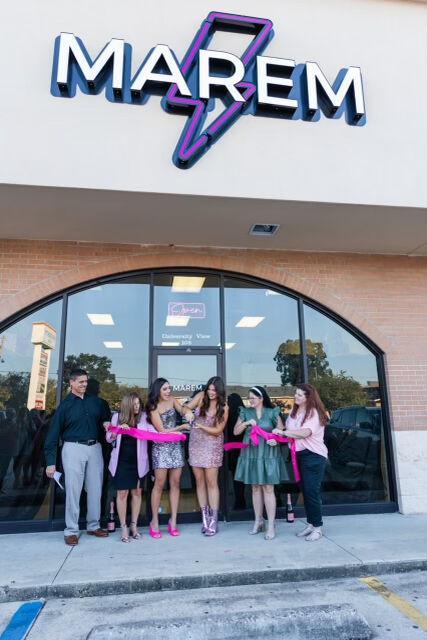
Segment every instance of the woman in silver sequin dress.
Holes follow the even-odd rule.
[[[150,536],[156,539],[162,537],[159,527],[158,516],[160,503],[164,486],[169,475],[171,515],[168,525],[169,535],[176,536],[180,535],[177,526],[177,516],[180,493],[180,480],[183,467],[185,463],[182,443],[176,443],[153,443],[152,450],[152,458],[155,480],[151,495],[152,518],[149,529]],[[186,407],[181,406],[171,393],[171,386],[165,378],[158,378],[151,385],[146,408],[147,420],[161,433],[172,433],[187,429],[188,425],[177,426],[177,414],[184,415],[188,414],[192,417],[192,412]]]
[[[219,490],[218,485],[218,469],[222,466],[223,458],[223,433],[228,417],[228,411],[224,383],[220,377],[214,376],[208,381],[205,387],[205,391],[198,394],[185,405],[194,410],[194,418],[190,418],[191,424],[189,447],[189,463],[192,468],[196,481],[197,494],[202,513],[202,532],[207,536],[216,535],[218,528]]]

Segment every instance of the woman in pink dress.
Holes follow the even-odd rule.
[[[223,458],[223,433],[228,417],[228,409],[224,383],[220,377],[216,376],[209,379],[205,387],[205,391],[201,392],[186,404],[187,408],[194,409],[194,418],[190,418],[191,426],[189,441],[189,463],[192,468],[196,481],[197,496],[202,513],[202,533],[207,536],[214,536],[218,530],[219,489],[218,484],[218,469],[222,466]]]

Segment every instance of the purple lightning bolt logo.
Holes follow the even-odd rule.
[[[256,92],[256,85],[248,80],[236,84],[246,102],[232,102],[206,129],[202,130],[208,109],[208,100],[197,98],[187,98],[180,95],[179,90],[176,84],[172,85],[166,95],[163,103],[165,110],[175,112],[183,112],[189,114],[188,120],[175,151],[174,162],[178,167],[187,168],[196,162],[211,146],[237,119],[241,115]],[[218,12],[211,12],[202,24],[180,66],[181,72],[185,80],[189,79],[195,67],[200,49],[206,49],[216,30],[231,31],[253,34],[254,38],[242,55],[241,59],[246,71],[245,78],[253,66],[257,56],[267,45],[273,34],[273,25],[271,20]]]

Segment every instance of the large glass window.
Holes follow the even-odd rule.
[[[171,347],[186,346],[218,346],[220,341],[219,283],[219,278],[215,276],[208,276],[201,274],[185,274],[179,273],[174,275],[166,274],[155,275],[154,304],[154,345]]]
[[[149,301],[150,289],[148,276],[130,280],[96,286],[69,296],[68,306],[64,368],[64,394],[67,390],[70,370],[75,367],[84,368],[88,373],[89,379],[88,392],[99,396],[107,403],[112,411],[119,410],[121,400],[126,393],[137,392],[145,402],[149,384],[148,380],[149,336]],[[102,511],[104,518],[108,514],[114,494],[107,474],[105,472],[102,502]],[[64,512],[64,494],[58,494],[55,504],[55,518],[62,517]],[[103,440],[104,462],[107,467],[112,448]],[[81,516],[85,515],[85,495],[83,492]],[[146,505],[144,501],[142,507],[144,513]]]
[[[256,385],[264,386],[275,404],[280,406],[285,417],[292,405],[295,383],[302,381],[302,366],[298,319],[298,305],[296,300],[271,289],[248,282],[231,278],[225,280],[224,300],[226,377],[229,396],[230,416],[227,427],[227,436],[229,440],[242,439],[233,436],[233,428],[237,418],[239,405],[247,403],[247,394],[250,387]],[[251,507],[251,492],[249,487],[233,480],[238,458],[238,451],[231,451],[227,457],[229,479],[228,486],[230,505],[232,509],[240,510]],[[276,490],[279,507],[283,505],[286,500],[284,493],[296,487],[292,486],[278,486]]]
[[[52,484],[45,477],[44,442],[58,396],[67,394],[70,369],[77,367],[87,369],[89,376],[88,392],[99,395],[114,412],[127,392],[136,391],[145,401],[152,373],[170,378],[176,395],[182,399],[198,389],[211,374],[218,373],[226,378],[230,416],[226,429],[226,438],[233,441],[233,429],[241,405],[247,403],[248,388],[255,385],[263,385],[276,405],[280,406],[284,421],[292,406],[295,387],[308,374],[308,380],[317,387],[330,416],[325,435],[329,458],[323,490],[324,504],[354,504],[390,501],[385,423],[381,400],[385,395],[378,372],[379,356],[338,322],[297,297],[244,278],[210,273],[178,272],[142,274],[98,284],[65,296],[66,310],[65,336],[60,336],[63,300],[49,304],[14,324],[0,335],[0,521],[62,519],[64,515],[64,492],[57,491],[53,500]],[[221,475],[222,507],[226,512],[251,508],[250,490],[233,479],[239,452],[233,449],[225,457]],[[197,510],[192,472],[186,467],[182,480],[183,495],[180,510],[189,513]],[[293,502],[301,501],[296,483],[277,487],[278,506],[284,506],[287,492],[293,493]],[[102,509],[105,517],[114,494],[105,472]],[[147,476],[141,515],[149,515],[148,500],[151,479]],[[105,466],[109,462],[110,447],[104,443]],[[305,344],[302,350],[300,325],[304,321]],[[64,346],[64,361],[59,363],[60,345]],[[81,516],[85,515],[85,496],[83,491]],[[167,513],[167,494],[161,508]],[[58,381],[58,370],[63,372],[62,381]],[[61,393],[57,393],[58,384],[62,384]]]
[[[325,432],[325,438],[329,453],[329,464],[324,485],[324,503],[373,502],[388,499],[388,484],[379,379],[376,356],[360,341],[334,321],[306,304],[304,308],[306,343],[309,380],[317,388],[330,416],[330,423]]]
[[[273,400],[285,409],[293,397],[293,385],[302,380],[301,354],[298,323],[297,300],[267,288],[248,282],[230,278],[225,280],[224,298],[226,368],[228,390],[246,397],[248,388],[257,384],[263,385]]]
[[[56,404],[59,339],[62,303],[58,301],[51,304],[19,321],[0,335],[0,520],[43,520],[49,518],[50,494],[50,484],[44,473],[45,464],[43,448],[46,435]]]
[[[64,386],[68,387],[68,374],[73,367],[79,367],[87,370],[89,377],[89,392],[99,395],[108,402],[112,410],[118,409],[124,393],[135,391],[145,397],[148,385],[149,331],[149,282],[147,278],[140,278],[136,280],[99,285],[69,296],[68,307],[64,369]]]

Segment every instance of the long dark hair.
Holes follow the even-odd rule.
[[[258,385],[254,385],[256,386],[250,388],[249,390],[252,394],[257,396],[258,398],[262,398],[264,407],[270,408],[274,408],[275,405],[272,402],[266,390],[263,386]]]
[[[145,409],[147,416],[147,421],[152,425],[151,418],[151,412],[157,409],[158,404],[160,399],[160,391],[162,387],[165,383],[169,383],[167,379],[163,378],[156,378],[152,383],[149,390],[148,398],[146,404]]]
[[[200,406],[200,415],[205,418],[210,404],[210,400],[207,393],[210,386],[214,386],[217,395],[216,402],[217,403],[215,420],[217,424],[223,421],[226,402],[226,394],[224,382],[220,376],[213,376],[207,381],[203,394],[202,402]]]
[[[324,426],[328,423],[329,419],[327,412],[317,390],[312,384],[302,383],[295,388],[302,390],[307,399],[306,406],[306,410],[304,418],[301,424],[301,427],[307,419],[310,418],[314,410],[316,410],[318,414],[320,423]],[[295,417],[299,406],[294,403],[290,416]]]
[[[132,392],[132,393],[127,394],[122,398],[120,410],[119,415],[119,424],[127,424],[132,427],[134,427],[138,424],[140,420],[143,407],[142,401],[140,397],[137,393]],[[139,401],[140,405],[139,413],[135,415],[133,404],[136,399],[140,400]]]

